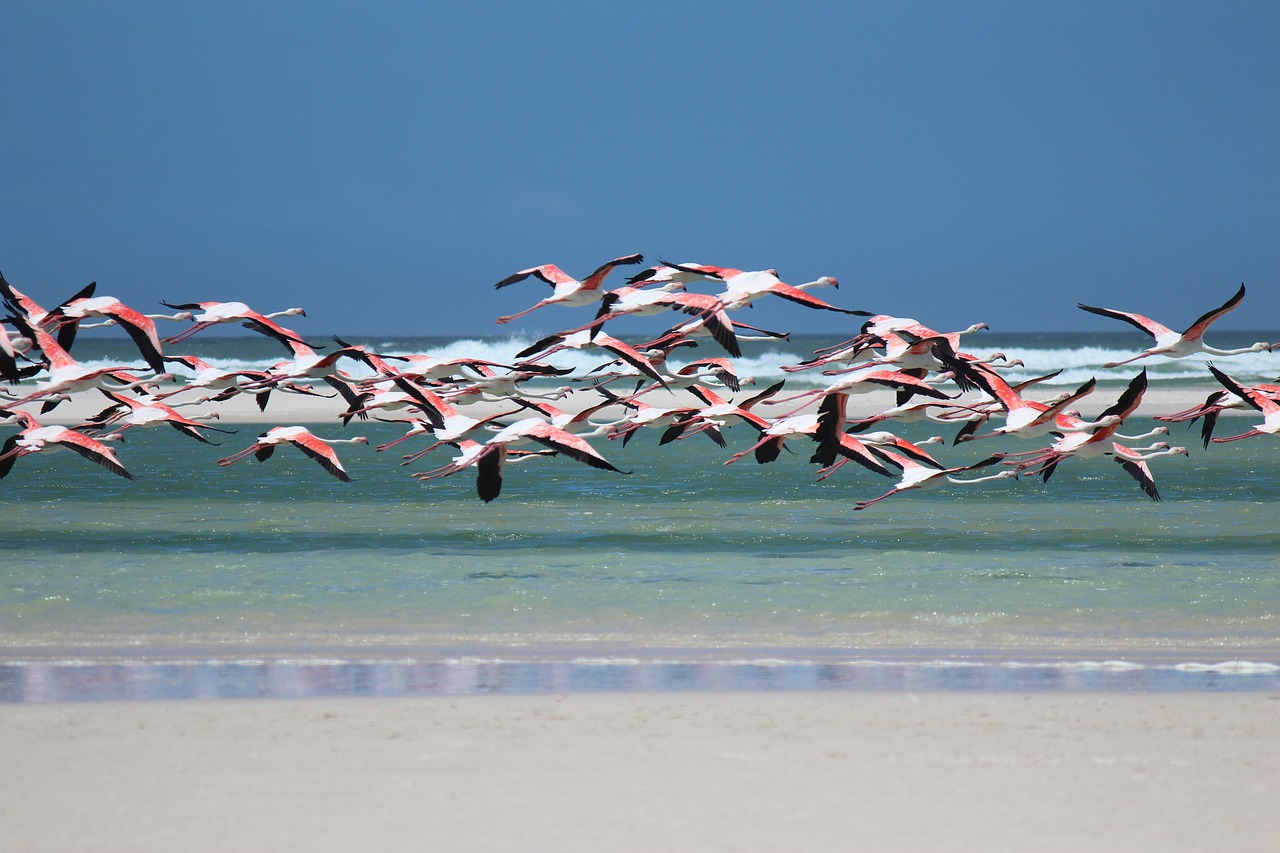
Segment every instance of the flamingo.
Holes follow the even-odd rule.
[[[59,326],[70,323],[73,327],[86,317],[102,317],[124,329],[138,348],[142,356],[154,373],[159,374],[165,373],[160,340],[152,318],[110,296],[95,296],[73,299],[49,312],[44,321]],[[64,348],[70,345],[69,339],[62,343]]]
[[[98,389],[115,404],[89,420],[101,424],[124,423],[120,431],[137,426],[152,426],[166,423],[178,431],[206,444],[214,444],[199,431],[204,428],[232,435],[235,431],[214,427],[201,421],[220,418],[219,413],[215,411],[189,417],[181,414],[174,408],[155,399],[144,400],[134,399],[103,389]]]
[[[27,326],[17,318],[13,318],[26,335],[32,338],[50,364],[46,381],[37,382],[35,391],[23,397],[14,399],[11,405],[18,407],[39,399],[45,400],[41,409],[42,413],[51,410],[66,395],[94,387],[105,386],[106,380],[113,379],[120,383],[113,390],[126,390],[146,385],[162,379],[173,379],[172,374],[162,373],[150,379],[139,379],[130,373],[131,368],[118,366],[91,367],[78,362],[47,332],[39,326]]]
[[[295,333],[273,322],[273,318],[288,316],[306,316],[305,310],[297,307],[264,314],[255,311],[243,302],[234,301],[230,302],[208,301],[174,304],[161,300],[162,305],[187,313],[186,319],[195,320],[194,324],[177,335],[164,339],[165,344],[173,344],[185,340],[200,331],[215,325],[243,321],[255,321],[245,325],[257,331],[269,330],[275,336],[297,337]]]
[[[181,393],[195,389],[208,389],[218,392],[208,399],[221,402],[234,396],[242,391],[246,380],[252,382],[264,380],[270,378],[268,372],[259,370],[226,370],[218,368],[195,356],[165,356],[166,362],[179,364],[193,372],[193,377],[179,388],[156,395],[156,399],[162,400]],[[255,395],[259,410],[265,411],[269,390],[258,391]]]
[[[553,287],[553,294],[529,308],[514,314],[502,316],[497,319],[498,324],[505,324],[545,306],[558,304],[568,307],[579,307],[592,304],[600,300],[603,294],[602,285],[605,279],[616,267],[641,263],[644,257],[640,254],[632,254],[612,260],[601,266],[583,280],[575,280],[554,264],[546,264],[519,271],[496,283],[494,287],[499,289],[532,277],[538,278]]]
[[[536,417],[520,419],[502,428],[483,444],[467,440],[462,446],[463,453],[441,468],[412,475],[417,479],[424,481],[450,475],[470,467],[477,467],[477,491],[480,498],[487,503],[496,498],[501,491],[504,467],[509,458],[511,446],[524,442],[535,442],[551,451],[595,468],[627,474],[611,464],[581,437],[552,425]]]
[[[545,378],[550,375],[563,375],[571,371],[563,371],[553,368],[549,369],[534,363],[527,363],[519,370],[505,374],[499,374],[486,368],[486,374],[441,392],[440,396],[452,401],[474,400],[499,402],[518,396],[529,398],[556,400],[573,393],[574,389],[569,386],[560,386],[545,393],[536,393],[522,387],[522,383]]]
[[[1239,398],[1247,405],[1262,413],[1265,419],[1262,423],[1241,434],[1225,437],[1216,437],[1211,440],[1216,443],[1225,443],[1265,434],[1270,435],[1280,434],[1280,402],[1256,387],[1245,387],[1213,365],[1209,365],[1210,371],[1226,389]]]
[[[828,375],[834,375],[867,366],[892,365],[894,369],[901,371],[935,371],[948,373],[960,389],[965,392],[978,390],[980,386],[975,376],[975,364],[980,362],[977,358],[957,351],[949,339],[943,335],[921,338],[905,331],[886,336],[886,351],[884,356],[865,361],[857,367],[834,371],[823,371]],[[988,360],[1003,358],[1003,353],[994,353]]]
[[[619,404],[636,409],[635,413],[615,423],[607,434],[610,440],[621,438],[624,447],[636,432],[645,428],[665,428],[659,443],[665,445],[681,434],[686,426],[694,422],[698,416],[698,409],[691,406],[659,407],[635,401],[638,395],[618,400]],[[720,447],[726,446],[725,441],[717,430],[709,429],[706,434]]]
[[[0,296],[3,300],[6,308],[28,325],[34,327],[39,326],[51,332],[57,332],[60,345],[65,349],[70,349],[75,337],[75,325],[67,325],[60,330],[56,328],[57,324],[45,324],[50,313],[31,298],[15,288],[0,273]],[[94,280],[59,305],[66,304],[75,300],[92,296],[97,288]]]
[[[735,347],[742,341],[767,341],[790,340],[790,333],[773,331],[730,319],[725,311],[718,308],[692,320],[673,327],[651,342],[641,345],[640,349],[660,348],[669,349],[679,345],[696,346],[698,337],[711,337],[723,346],[733,356],[733,350],[726,342],[730,340]],[[754,335],[739,333],[740,328],[759,333]]]
[[[417,387],[407,380],[397,378],[396,383],[408,400],[427,416],[427,420],[414,419],[412,428],[402,437],[379,446],[377,450],[381,452],[417,434],[429,431],[438,440],[426,450],[404,456],[402,465],[409,464],[442,444],[453,444],[497,419],[515,414],[515,412],[498,412],[483,418],[475,418],[461,413],[442,397],[428,390]]]
[[[351,350],[351,357],[360,359],[380,374],[361,381],[362,388],[393,381],[399,378],[434,383],[443,383],[452,381],[463,376],[462,368],[468,368],[479,376],[492,375],[495,369],[513,370],[515,366],[486,360],[467,357],[444,358],[425,354],[412,354],[400,356],[380,356],[363,348],[343,344]],[[404,363],[401,368],[391,366],[385,359]]]
[[[778,404],[817,397],[825,397],[836,394],[850,394],[869,393],[885,386],[901,392],[908,391],[935,399],[950,400],[949,396],[916,376],[898,370],[880,370],[869,368],[835,381],[824,388],[805,391],[785,398],[776,398],[771,402]]]
[[[111,449],[104,444],[106,440],[118,438],[118,433],[98,438],[93,438],[68,427],[55,425],[43,426],[30,413],[19,410],[10,411],[0,410],[0,414],[14,418],[23,428],[19,433],[9,436],[0,448],[0,478],[7,476],[18,458],[37,452],[50,452],[62,449],[70,450],[122,477],[132,480],[133,476],[127,471]]]
[[[738,376],[735,366],[728,359],[711,357],[693,360],[675,371],[675,376],[679,378],[680,383],[687,386],[711,380],[719,383],[735,393],[741,390],[741,385],[745,380],[748,384],[754,381],[749,378],[744,380]]]
[[[1061,436],[1048,448],[1016,454],[1002,454],[1004,458],[1029,457],[1013,463],[1018,473],[1039,474],[1046,483],[1062,460],[1069,458],[1087,458],[1111,455],[1136,480],[1142,489],[1152,500],[1159,501],[1160,497],[1144,460],[1163,455],[1188,455],[1185,447],[1172,448],[1166,443],[1160,442],[1145,448],[1133,448],[1119,443],[1116,439],[1135,440],[1159,434],[1167,434],[1167,427],[1159,427],[1138,436],[1121,436],[1118,432],[1119,424],[1136,410],[1147,387],[1146,371],[1144,370],[1132,380],[1115,404],[1103,412],[1099,420],[1110,422],[1092,431],[1076,431]]]
[[[1090,422],[1063,415],[1067,407],[1092,392],[1096,386],[1096,380],[1091,378],[1071,393],[1061,396],[1051,404],[1025,399],[998,374],[988,368],[978,369],[976,376],[983,389],[995,399],[1005,411],[1005,423],[982,436],[973,434],[980,422],[970,421],[957,437],[958,442],[1005,435],[1015,435],[1025,438],[1036,437],[1057,429],[1063,431],[1087,431],[1119,423],[1120,415],[1113,415]]]
[[[645,354],[621,340],[610,335],[583,330],[569,334],[559,333],[542,339],[518,353],[517,358],[538,355],[545,358],[559,351],[568,350],[582,350],[596,348],[604,349],[614,354],[617,359],[629,365],[639,372],[653,379],[663,387],[667,387],[666,381]]]
[[[822,276],[815,280],[797,285],[791,285],[781,281],[774,270],[741,272],[726,279],[724,289],[718,297],[729,310],[745,307],[764,295],[773,295],[811,308],[858,316],[871,316],[869,312],[839,308],[805,292],[806,288],[831,286],[838,288],[838,280],[831,276]]]
[[[1059,436],[1050,447],[1037,450],[1005,454],[1004,458],[1023,458],[1020,462],[1005,464],[1015,464],[1020,473],[1040,474],[1046,483],[1059,463],[1070,455],[1084,457],[1102,455],[1108,451],[1110,442],[1117,437],[1119,425],[1138,408],[1147,387],[1147,377],[1145,369],[1132,379],[1115,404],[1104,410],[1098,420],[1106,423],[1093,431],[1078,431]]]
[[[228,457],[218,460],[220,466],[228,466],[252,454],[261,463],[272,455],[276,447],[285,444],[290,444],[314,460],[329,473],[343,482],[349,482],[350,478],[331,445],[340,443],[367,444],[369,440],[362,436],[339,439],[320,439],[303,426],[276,426],[261,434],[254,443],[247,448]]]
[[[972,464],[947,468],[933,468],[918,462],[910,456],[892,451],[883,449],[878,452],[885,458],[902,469],[901,479],[886,493],[872,499],[860,501],[854,506],[854,510],[860,511],[884,499],[909,490],[931,488],[947,483],[969,485],[1017,476],[1017,471],[1003,470],[991,475],[968,478],[961,478],[956,475],[988,467],[1001,461],[1000,455],[992,456]]]
[[[1114,442],[1107,454],[1113,457],[1137,482],[1144,493],[1154,501],[1161,501],[1152,473],[1145,462],[1153,458],[1176,455],[1189,456],[1189,450],[1183,446],[1173,447],[1161,442],[1146,448],[1146,452]]]
[[[269,368],[264,378],[245,383],[243,388],[256,391],[278,387],[288,390],[295,390],[288,385],[296,379],[323,378],[330,375],[345,376],[335,366],[342,357],[360,361],[365,352],[363,347],[346,345],[331,353],[323,355],[319,354],[308,344],[296,338],[288,338],[284,342],[294,355],[294,359],[278,362]]]
[[[1154,416],[1154,420],[1170,423],[1186,421],[1191,422],[1203,418],[1200,434],[1205,448],[1210,444],[1221,412],[1250,406],[1243,397],[1224,389],[1210,393],[1203,403],[1185,410],[1167,415]],[[1249,392],[1274,400],[1280,401],[1280,385],[1272,384],[1259,384],[1246,387]]]
[[[659,443],[664,444],[672,440],[704,432],[721,447],[727,446],[719,430],[738,421],[744,422],[760,433],[769,428],[770,421],[752,412],[751,408],[756,404],[770,397],[783,386],[783,381],[739,403],[727,401],[705,386],[691,384],[687,390],[705,404],[702,408],[690,408],[657,410],[677,413],[666,422],[669,426]],[[645,392],[635,395],[629,400],[634,400]],[[654,423],[647,423],[643,425],[665,425]],[[678,414],[688,412],[683,418]]]
[[[833,393],[824,398],[817,411],[786,415],[774,421],[761,431],[761,436],[757,442],[746,449],[732,456],[723,465],[729,465],[752,453],[759,464],[771,462],[778,458],[788,438],[808,435],[820,445],[813,461],[834,461],[835,447],[842,432],[847,394]]]
[[[1080,309],[1095,314],[1127,322],[1154,338],[1154,345],[1135,356],[1124,360],[1103,364],[1107,368],[1112,368],[1155,355],[1161,355],[1171,358],[1180,358],[1201,352],[1213,355],[1226,356],[1271,350],[1273,345],[1265,342],[1257,342],[1248,347],[1231,350],[1224,350],[1206,345],[1203,341],[1203,337],[1210,326],[1221,317],[1236,308],[1246,295],[1243,282],[1237,292],[1221,306],[1204,314],[1181,334],[1143,315],[1113,309],[1093,307],[1078,303]]]

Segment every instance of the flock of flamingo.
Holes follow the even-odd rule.
[[[341,423],[372,417],[405,425],[405,435],[376,448],[381,452],[421,436],[430,444],[401,457],[406,466],[447,445],[458,452],[447,464],[411,475],[425,481],[474,469],[479,497],[488,502],[498,496],[507,464],[554,455],[621,474],[588,439],[628,441],[643,429],[659,429],[659,445],[703,435],[725,449],[725,429],[741,423],[754,441],[723,464],[751,455],[759,463],[773,462],[790,443],[807,443],[820,481],[850,463],[897,481],[883,494],[855,503],[857,511],[907,490],[1025,476],[1048,478],[1068,458],[1107,457],[1117,461],[1151,499],[1160,499],[1148,461],[1188,452],[1165,442],[1134,444],[1169,432],[1164,426],[1135,435],[1119,431],[1146,391],[1146,371],[1140,371],[1101,416],[1087,420],[1071,407],[1095,389],[1095,380],[1046,400],[1033,399],[1034,386],[1054,374],[1011,385],[999,371],[1012,363],[999,353],[981,358],[964,351],[961,338],[986,324],[944,334],[911,319],[837,307],[808,291],[839,284],[833,276],[791,286],[773,270],[750,271],[700,264],[658,262],[608,290],[604,281],[618,268],[643,264],[640,253],[613,259],[579,281],[551,263],[524,269],[495,283],[499,289],[531,280],[550,286],[552,293],[526,309],[497,319],[503,325],[545,307],[596,309],[590,321],[542,339],[505,364],[483,359],[384,354],[338,339],[330,352],[277,322],[276,318],[306,314],[301,308],[262,314],[239,302],[160,303],[177,313],[148,315],[88,286],[48,311],[0,276],[0,294],[8,313],[0,326],[0,421],[20,427],[0,446],[0,479],[25,455],[67,449],[121,477],[133,478],[110,445],[131,428],[166,424],[199,442],[213,444],[206,431],[233,432],[208,424],[219,412],[184,415],[179,408],[252,394],[265,417],[273,392],[342,397]],[[731,318],[732,313],[768,296],[863,319],[856,335],[784,371],[818,371],[829,380],[824,387],[784,396],[784,382],[736,400],[746,382],[733,365],[743,341],[787,337]],[[1223,386],[1197,407],[1156,419],[1168,422],[1200,420],[1203,445],[1280,432],[1280,385],[1243,385],[1212,364],[1211,375]],[[266,370],[220,370],[197,357],[164,352],[210,326],[234,323],[278,341],[288,357]],[[1080,304],[1082,310],[1132,324],[1153,339],[1150,347],[1106,368],[1157,356],[1176,358],[1196,353],[1224,356],[1272,349],[1266,342],[1235,351],[1209,347],[1202,338],[1212,323],[1242,303],[1244,285],[1231,298],[1180,333],[1139,314]],[[958,426],[952,444],[999,437],[1044,438],[1037,450],[994,453],[974,463],[948,467],[923,448],[941,438],[912,443],[886,427],[919,419]],[[332,445],[368,442],[364,437],[321,439],[303,426],[274,426],[244,449],[216,461],[225,467],[251,455],[263,462],[281,445],[293,445],[341,481],[351,479]],[[130,336],[147,367],[81,365],[69,354],[78,330],[95,326],[117,326]],[[675,313],[677,322],[653,340],[629,343],[607,333],[606,326],[618,316]],[[72,395],[102,394],[104,409],[76,426],[42,425],[30,408],[46,414]],[[1263,415],[1262,423],[1236,436],[1213,437],[1219,413],[1231,408],[1252,408]],[[888,387],[896,393],[895,405],[869,417],[848,417],[850,396]],[[554,366],[553,355],[569,350],[600,350],[604,363],[586,372]],[[708,338],[723,352],[674,367],[667,360],[677,350],[698,346]],[[177,334],[161,338],[156,320],[192,323]],[[365,365],[359,378],[342,369],[344,361]],[[577,395],[569,411],[554,405],[570,393]],[[487,414],[466,414],[466,407],[484,402]],[[572,382],[548,393],[546,380]],[[761,408],[787,410],[766,417]]]

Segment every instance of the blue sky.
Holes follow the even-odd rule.
[[[158,301],[243,300],[263,311],[303,305],[307,334],[471,334],[554,330],[584,323],[582,310],[547,308],[504,328],[492,322],[550,293],[532,280],[497,292],[491,284],[518,269],[550,261],[579,276],[624,253],[778,271],[792,283],[834,274],[842,289],[818,293],[843,307],[910,315],[943,330],[985,320],[994,330],[1123,330],[1123,325],[1076,310],[1076,301],[1145,312],[1179,329],[1247,283],[1250,296],[1222,327],[1280,328],[1280,3],[908,2],[338,3],[8,2],[0,8],[0,176],[0,269],[17,287],[53,303],[89,281],[138,308],[159,310]],[[762,302],[747,321],[800,333],[851,328],[841,316]]]

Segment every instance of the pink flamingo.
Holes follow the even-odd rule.
[[[24,428],[18,433],[10,436],[0,448],[0,478],[5,477],[11,470],[17,459],[33,453],[54,451],[62,449],[70,450],[113,473],[130,480],[134,477],[127,471],[111,449],[104,444],[105,440],[117,438],[119,433],[99,438],[92,438],[66,426],[42,426],[29,412],[0,410],[0,414],[14,418]]]
[[[1246,295],[1243,282],[1237,292],[1221,306],[1204,314],[1181,334],[1143,315],[1111,309],[1094,307],[1078,303],[1078,307],[1087,312],[1127,322],[1146,333],[1154,339],[1154,345],[1135,356],[1120,361],[1107,363],[1102,366],[1109,368],[1115,367],[1155,355],[1161,355],[1171,358],[1180,358],[1201,352],[1213,355],[1226,356],[1272,349],[1272,345],[1265,342],[1257,342],[1248,347],[1230,350],[1224,350],[1208,346],[1203,342],[1203,337],[1210,326],[1221,317],[1236,308]]]
[[[1230,442],[1264,434],[1271,435],[1280,434],[1280,402],[1257,387],[1245,387],[1213,365],[1209,365],[1210,371],[1226,389],[1239,398],[1247,405],[1262,413],[1264,417],[1263,423],[1243,433],[1234,436],[1213,438],[1212,442],[1219,443]]]
[[[348,483],[351,479],[342,465],[336,453],[330,445],[342,443],[368,444],[367,438],[362,436],[340,439],[320,439],[303,426],[276,426],[261,434],[253,444],[246,449],[217,461],[220,466],[228,466],[252,454],[260,462],[270,458],[277,446],[290,444],[315,461],[325,470],[341,481]]]
[[[902,469],[901,479],[886,493],[872,499],[860,501],[854,506],[854,510],[862,510],[884,499],[909,490],[932,488],[946,483],[968,485],[1018,476],[1014,470],[1003,470],[991,475],[969,478],[961,478],[956,475],[985,468],[998,463],[1001,459],[1000,455],[992,456],[972,464],[947,468],[934,468],[920,463],[907,455],[888,450],[880,450],[881,455]]]
[[[505,324],[545,306],[558,304],[568,307],[579,307],[592,304],[600,300],[603,294],[602,285],[606,277],[618,266],[637,264],[643,261],[642,254],[632,254],[612,260],[601,266],[583,280],[574,279],[554,264],[546,264],[519,271],[496,283],[494,287],[499,289],[532,277],[538,278],[553,288],[552,295],[540,301],[533,306],[515,314],[502,316],[497,319],[498,324]]]
[[[461,444],[463,453],[441,468],[413,475],[417,479],[424,481],[450,475],[471,467],[477,468],[477,490],[479,497],[487,503],[496,498],[501,491],[504,468],[511,452],[511,446],[525,442],[537,443],[554,453],[599,469],[625,474],[610,463],[581,437],[536,418],[531,417],[519,420],[501,429],[483,444],[467,440]]]
[[[165,339],[164,343],[171,344],[183,341],[202,330],[216,325],[244,321],[254,321],[246,326],[258,331],[267,330],[277,336],[297,338],[295,333],[273,322],[273,318],[285,316],[306,316],[305,310],[297,307],[264,314],[255,311],[243,302],[234,301],[230,302],[206,301],[178,304],[172,304],[161,300],[162,305],[188,313],[184,319],[194,319],[194,324],[177,335]]]

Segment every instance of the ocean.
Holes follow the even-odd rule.
[[[403,469],[398,454],[427,446],[422,437],[379,455],[373,447],[404,433],[396,424],[312,425],[321,437],[367,435],[371,444],[336,448],[354,480],[343,484],[291,449],[221,469],[214,460],[247,446],[262,429],[248,424],[210,448],[168,429],[131,429],[119,453],[137,480],[126,481],[64,454],[24,457],[0,486],[0,703],[257,696],[376,695],[583,690],[1280,690],[1280,550],[1276,527],[1280,482],[1275,441],[1265,437],[1202,449],[1196,432],[1174,424],[1172,441],[1190,446],[1192,455],[1152,462],[1163,500],[1155,503],[1111,460],[1066,460],[1048,484],[1028,478],[905,493],[855,513],[854,503],[884,493],[893,482],[851,465],[819,484],[804,448],[767,465],[722,462],[755,440],[744,426],[727,430],[728,450],[700,436],[658,447],[656,432],[639,432],[627,446],[597,438],[593,443],[624,475],[559,459],[540,459],[509,466],[500,498],[483,504],[470,473],[422,483],[408,474],[447,463],[448,449]],[[1097,375],[1104,389],[1119,389],[1142,364],[1106,371],[1096,365],[1137,353],[1140,336],[1129,333],[989,335],[970,338],[975,355],[999,349],[1027,364],[1006,374],[1015,381],[1062,368],[1045,397]],[[781,372],[838,337],[754,343],[736,364],[761,387],[785,377],[789,388],[817,387],[826,377]],[[373,338],[358,339],[382,351],[508,359],[534,339]],[[281,358],[279,346],[264,338],[195,338],[184,348],[220,366],[263,367]],[[1201,359],[1147,359],[1151,382],[1212,386]],[[1216,362],[1243,382],[1273,381],[1280,356],[1262,352]],[[1037,444],[1007,440],[936,449],[940,460],[957,464]],[[124,340],[86,338],[76,344],[81,361],[137,358]],[[1244,346],[1267,335],[1220,332],[1218,346]],[[938,432],[937,424],[906,424],[899,433],[916,440]],[[604,359],[574,353],[554,363],[588,368]],[[1132,420],[1126,433],[1155,425]]]

